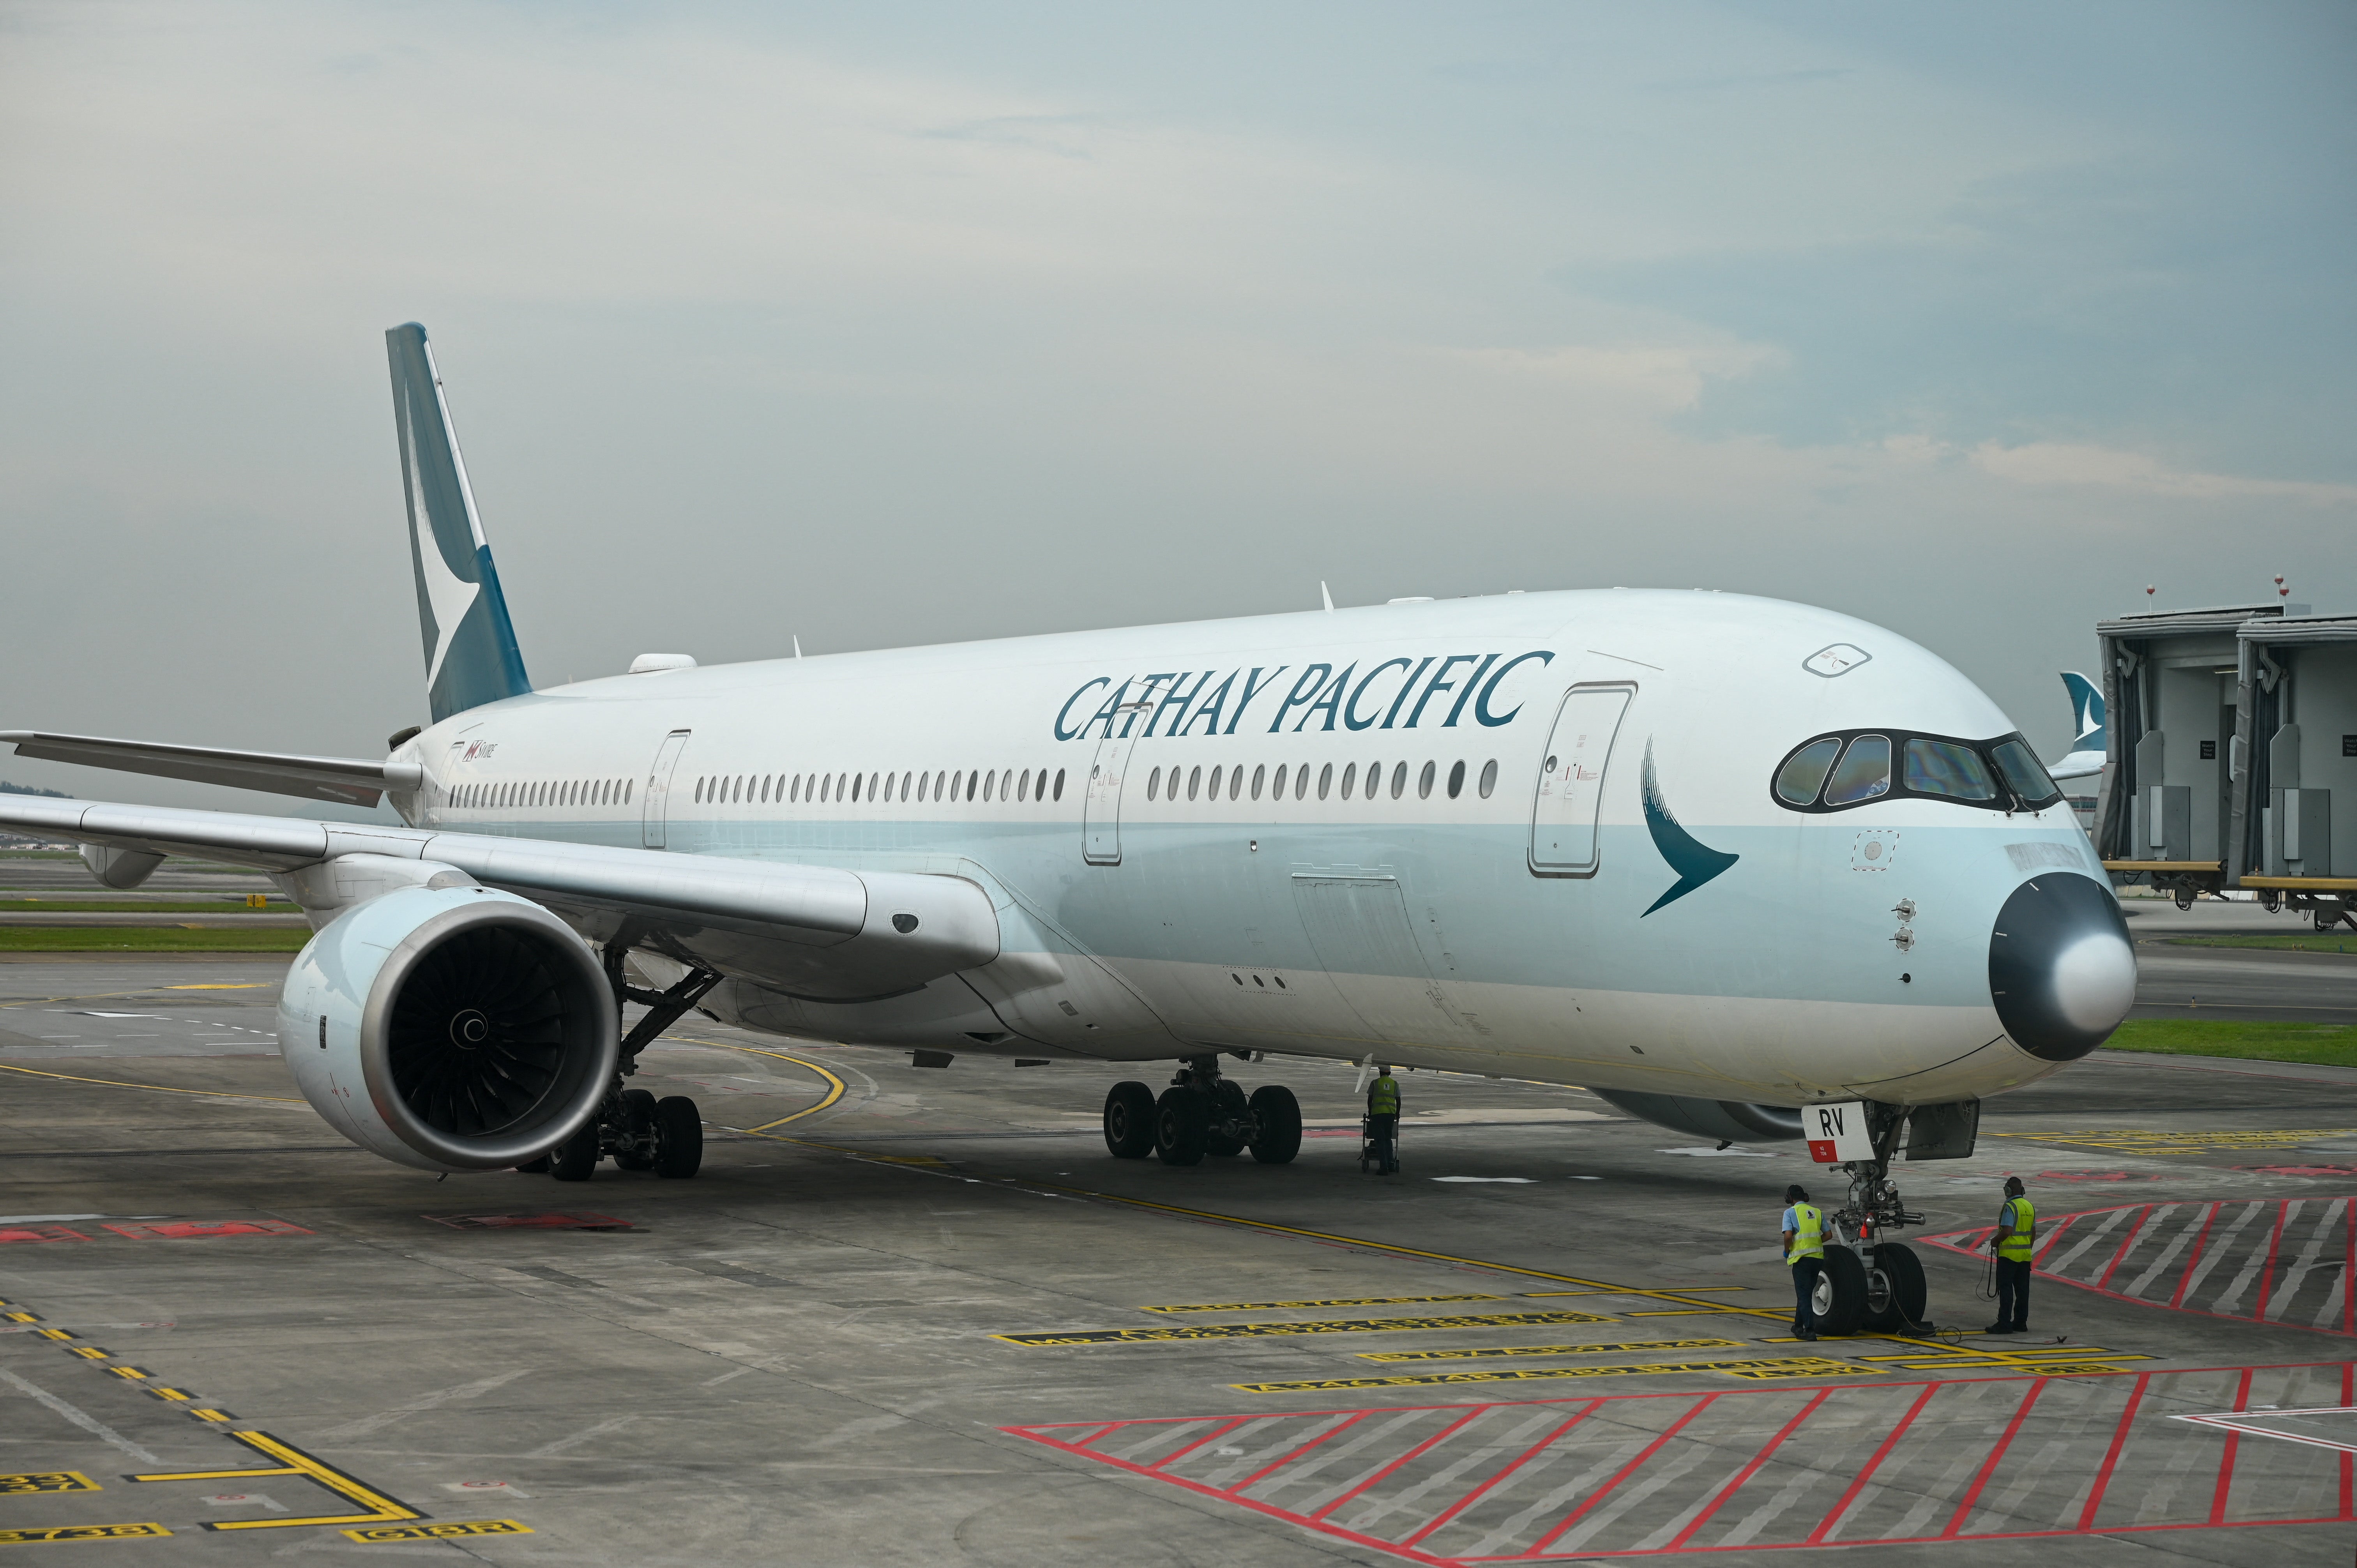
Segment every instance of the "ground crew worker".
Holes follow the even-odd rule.
[[[2007,1199],[2000,1211],[1998,1228],[1987,1244],[1996,1253],[1997,1317],[1986,1332],[1992,1334],[2026,1334],[2028,1294],[2032,1267],[2031,1255],[2035,1228],[2035,1208],[2025,1195],[2024,1183],[2017,1176],[2009,1176],[2004,1186]]]
[[[1796,1184],[1788,1187],[1785,1196],[1788,1206],[1782,1216],[1782,1238],[1787,1262],[1792,1270],[1796,1298],[1792,1328],[1796,1337],[1806,1342],[1818,1339],[1813,1297],[1824,1267],[1824,1212],[1809,1203],[1804,1188]]]
[[[1399,1169],[1395,1153],[1395,1143],[1400,1104],[1399,1085],[1386,1064],[1379,1068],[1377,1077],[1370,1086],[1367,1100],[1369,1135],[1378,1164],[1378,1174],[1392,1174]]]

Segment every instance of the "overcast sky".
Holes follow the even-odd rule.
[[[2319,609],[2354,609],[2357,7],[2319,5],[42,5],[0,6],[0,725],[357,755],[423,715],[423,674],[382,333],[414,317],[431,331],[530,671],[544,685],[674,649],[713,661],[862,648],[1313,607],[1323,577],[1340,602],[1617,584],[1727,588],[1829,605],[1910,634],[1979,681],[2050,757],[2068,740],[2060,669],[2091,667],[2098,616],[2266,597],[2276,571]],[[266,798],[0,757],[0,777],[99,797],[281,810]]]

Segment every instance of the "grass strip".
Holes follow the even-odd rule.
[[[299,907],[287,900],[274,898],[259,908],[248,906],[240,899],[219,898],[210,900],[134,900],[98,898],[0,897],[0,913],[136,913],[284,914],[299,913]]]
[[[148,927],[66,927],[0,926],[0,951],[201,951],[295,953],[307,942],[313,932],[306,929]]]
[[[2126,1020],[2105,1044],[2107,1049],[2147,1053],[2199,1055],[2357,1068],[2357,1029],[2346,1025],[2161,1018]]]
[[[2357,932],[2342,930],[2328,933],[2241,936],[2184,936],[2166,939],[2171,945],[2314,952],[2357,953]]]

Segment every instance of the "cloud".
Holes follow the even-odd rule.
[[[2298,501],[2314,506],[2338,507],[2357,504],[2357,486],[2232,476],[2179,468],[2143,453],[2091,445],[2041,442],[2006,446],[1991,441],[1971,449],[1972,465],[1989,474],[2023,485],[2092,487],[2137,494],[2201,500],[2256,498]]]

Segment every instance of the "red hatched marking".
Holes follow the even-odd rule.
[[[19,1226],[0,1227],[0,1244],[25,1242],[85,1241],[91,1239],[85,1234],[64,1226]]]
[[[544,1213],[526,1215],[490,1214],[470,1215],[422,1215],[425,1219],[454,1229],[533,1229],[631,1230],[632,1221],[605,1215],[575,1213]]]
[[[1437,1565],[1816,1548],[1850,1541],[1896,1545],[2352,1521],[2357,1455],[2330,1446],[2239,1442],[2243,1433],[2173,1419],[2185,1405],[2244,1411],[2253,1397],[2316,1406],[2357,1402],[2357,1362],[2127,1371],[2059,1379],[2001,1377],[1592,1396],[1519,1402],[1006,1426],[1006,1433],[1408,1561]],[[1251,1473],[1206,1446],[1247,1423],[1256,1433]],[[2032,1462],[2058,1442],[2079,1443],[2094,1468]]]
[[[310,1235],[315,1233],[280,1219],[214,1221],[161,1221],[150,1223],[106,1223],[104,1228],[132,1240],[167,1239],[171,1240],[213,1239],[243,1236],[280,1236]]]

